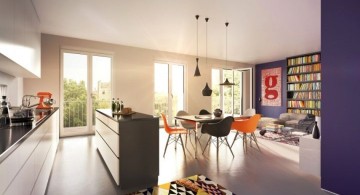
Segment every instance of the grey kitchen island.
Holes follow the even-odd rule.
[[[140,113],[135,113],[128,116],[113,116],[113,115],[110,109],[96,109],[95,135],[97,148],[103,160],[117,185],[123,189],[128,189],[132,188],[137,189],[149,187],[157,184],[159,172],[159,118],[154,116]]]

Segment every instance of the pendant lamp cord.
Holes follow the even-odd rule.
[[[197,23],[197,59],[198,57],[198,21],[199,15],[196,15]]]
[[[228,50],[227,52],[228,47],[227,49],[228,39],[227,32],[227,28],[229,24],[228,22],[225,23],[226,27],[226,68],[227,66],[227,56]]]
[[[207,25],[209,18],[205,18],[206,24],[206,67],[207,65],[207,46],[208,36],[207,29]]]

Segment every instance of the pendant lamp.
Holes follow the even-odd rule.
[[[221,83],[220,85],[224,86],[228,86],[235,85],[234,83],[229,82],[227,78],[226,78],[225,82]],[[227,65],[227,28],[229,24],[228,22],[225,23],[226,29],[226,67]]]
[[[207,82],[206,85],[202,91],[203,96],[211,96],[212,92],[212,91],[209,87]],[[207,25],[209,18],[205,18],[206,24],[206,66],[207,64]]]
[[[199,15],[194,16],[196,17],[197,23],[197,54],[196,63],[196,67],[194,75],[195,77],[197,76],[201,76],[200,71],[198,65],[199,60],[198,53],[198,21]]]

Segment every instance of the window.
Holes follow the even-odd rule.
[[[218,108],[222,109],[225,115],[240,115],[247,109],[252,107],[252,68],[247,68],[245,69],[228,70],[222,69],[212,69],[212,88],[213,92],[212,97],[212,110]],[[219,84],[227,78],[231,82],[236,84],[233,86],[220,86]]]

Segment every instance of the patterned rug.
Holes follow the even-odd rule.
[[[275,141],[281,143],[297,146],[299,146],[299,140],[301,136],[307,135],[306,133],[300,132],[293,132],[290,134],[286,134],[278,133],[267,131],[264,135],[260,135],[259,131],[256,131],[255,134],[257,138],[269,140]]]
[[[209,194],[210,195],[214,194],[223,195],[231,195],[235,194],[216,183],[212,181],[208,178],[202,175],[195,175],[167,183],[138,191],[139,192],[130,193],[130,195],[205,195]]]

